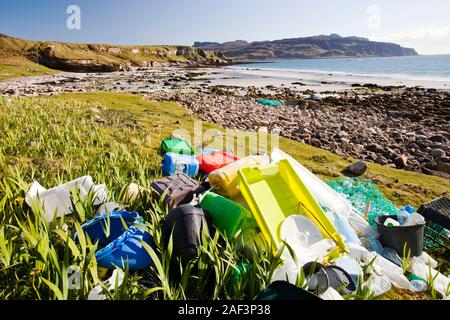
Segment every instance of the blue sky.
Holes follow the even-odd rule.
[[[195,41],[227,41],[239,39],[253,41],[335,33],[346,36],[350,35],[365,36],[373,40],[390,41],[414,48],[422,54],[450,53],[450,1],[446,0],[315,0],[228,0],[224,1],[212,0],[112,0],[1,0],[0,5],[0,32],[27,39],[91,43],[142,44],[182,44],[191,45]],[[66,26],[66,21],[69,16],[66,12],[67,6],[74,4],[81,8],[81,30],[69,30]]]

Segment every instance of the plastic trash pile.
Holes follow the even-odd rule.
[[[437,271],[437,262],[423,250],[425,219],[411,207],[397,208],[380,193],[370,181],[355,179],[339,179],[325,183],[297,161],[279,149],[274,149],[271,156],[249,156],[241,159],[220,150],[203,149],[197,155],[186,141],[178,139],[164,139],[161,144],[163,178],[154,180],[149,189],[132,184],[128,188],[129,199],[136,199],[140,192],[148,192],[155,199],[166,205],[169,211],[162,223],[163,242],[166,246],[172,238],[173,253],[184,261],[194,259],[202,240],[201,232],[217,230],[231,241],[237,238],[275,252],[283,245],[282,263],[274,272],[271,284],[255,299],[277,299],[282,298],[343,300],[343,296],[355,294],[359,287],[368,287],[375,297],[390,291],[393,286],[415,292],[427,290],[430,277],[434,278],[434,289],[448,299],[449,279]],[[95,185],[90,177],[84,177],[46,191],[36,182],[32,184],[26,198],[30,206],[41,204],[49,221],[71,212],[71,194],[76,191],[85,198],[90,191],[95,193],[94,204],[100,207],[95,218],[83,224],[82,229],[99,247],[96,256],[98,265],[102,268],[140,270],[148,267],[153,263],[149,253],[155,246],[152,236],[143,228],[144,220],[136,213],[120,211],[120,205],[106,202],[106,188],[102,185]],[[237,266],[233,277],[237,279],[249,270],[243,263]],[[100,289],[95,287],[91,293],[92,299],[104,299]],[[117,273],[105,284],[111,286],[123,276]],[[302,288],[294,286],[303,271],[305,282]],[[208,178],[200,185],[195,179],[200,172]],[[404,270],[404,260],[409,258],[410,270]]]

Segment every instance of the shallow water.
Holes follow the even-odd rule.
[[[450,80],[450,54],[448,55],[431,55],[417,56],[395,57],[354,58],[324,59],[303,59],[270,61],[269,63],[259,63],[239,65],[239,67],[243,67],[263,69],[279,69],[318,72],[341,74],[384,76],[403,78],[408,78],[420,80],[442,80],[446,81]]]

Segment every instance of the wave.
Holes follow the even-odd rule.
[[[260,71],[292,73],[305,73],[327,75],[353,77],[364,77],[383,78],[399,80],[431,81],[450,82],[450,76],[432,75],[422,75],[402,73],[383,73],[355,72],[350,72],[334,70],[307,69],[281,68],[266,68],[245,66],[241,65],[242,66],[230,66],[225,68],[243,71]]]

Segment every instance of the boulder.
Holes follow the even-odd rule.
[[[433,149],[430,153],[430,155],[434,157],[435,158],[441,158],[446,156],[445,150],[444,152],[442,149],[436,148],[437,149]]]
[[[408,157],[405,155],[399,155],[401,156],[397,156],[393,161],[396,167],[397,168],[401,169],[405,168],[408,162]]]
[[[447,140],[445,136],[441,135],[434,135],[429,138],[430,141],[434,142],[443,143],[447,141],[445,140]]]
[[[363,175],[367,170],[368,168],[367,164],[363,161],[358,161],[347,167],[342,171],[345,175],[355,176],[355,177]]]

